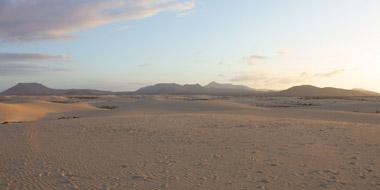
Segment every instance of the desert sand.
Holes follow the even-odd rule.
[[[18,97],[0,97],[0,123],[0,146],[0,189],[175,189],[380,189],[380,113],[380,98],[321,98],[226,96],[125,95],[121,96],[74,97],[64,96]]]

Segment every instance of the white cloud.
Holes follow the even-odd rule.
[[[22,62],[32,62],[45,61],[58,60],[62,60],[70,58],[70,56],[68,55],[53,55],[45,54],[27,53],[0,53],[0,63],[3,62],[7,63]]]
[[[243,57],[239,62],[247,63],[251,65],[257,64],[256,63],[260,60],[268,59],[267,57],[255,54],[252,54],[251,56],[247,58],[248,57]]]
[[[140,19],[153,16],[160,12],[169,11],[180,12],[189,10],[196,5],[190,1],[162,0],[35,0],[31,1],[27,0],[2,0],[0,3],[0,38],[4,41],[32,41],[55,40],[69,39],[76,38],[72,33],[90,28],[92,28],[112,22],[134,19]]]

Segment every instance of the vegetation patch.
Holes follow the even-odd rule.
[[[190,98],[189,99],[185,99],[185,100],[190,101],[206,101],[210,99],[204,98],[193,98],[195,99]]]
[[[80,117],[74,116],[65,116],[67,117],[62,117],[58,118],[59,120],[62,119],[75,119]]]
[[[98,108],[111,110],[114,109],[119,108],[117,106],[113,105],[111,106],[99,106]]]
[[[141,99],[141,97],[139,96],[125,96],[122,98],[133,99]]]
[[[71,102],[67,101],[60,101],[54,100],[56,101],[50,101],[54,103],[67,104]]]
[[[100,97],[96,97],[84,96],[72,96],[74,97],[69,97],[67,98],[78,99],[97,99]]]
[[[1,124],[5,125],[8,124],[21,123],[27,122],[25,121],[19,121],[15,122],[9,121],[5,121]]]

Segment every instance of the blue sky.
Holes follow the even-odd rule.
[[[362,88],[379,91],[380,69],[380,0],[316,0],[312,1],[296,0],[241,0],[237,1],[225,0],[214,1],[134,0],[91,0],[76,1],[72,0],[61,1],[37,0],[30,2],[21,0],[0,2],[0,90],[4,90],[20,82],[39,82],[53,88],[93,88],[118,91],[133,90],[146,85],[164,82],[175,82],[181,84],[192,84],[197,83],[204,85],[212,81],[227,83],[241,84],[260,89],[284,89],[296,85],[309,84],[321,87],[330,86],[344,88]]]

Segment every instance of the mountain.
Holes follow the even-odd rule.
[[[143,87],[134,92],[134,93],[139,94],[193,94],[193,93],[197,94],[203,92],[203,87],[198,84],[192,85],[182,85],[184,86],[174,83],[160,83],[155,85],[144,87]]]
[[[330,87],[322,88],[317,87],[309,85],[303,85],[301,86],[295,86],[290,88],[286,90],[281,91],[267,94],[269,96],[331,96],[380,96],[380,94],[375,92],[368,91],[362,90],[350,90],[335,88]]]
[[[37,83],[20,83],[15,86],[1,93],[1,95],[44,95],[55,94],[56,92],[56,91],[45,86],[41,84]]]
[[[241,90],[252,91],[256,91],[256,90],[243,85],[224,84],[222,84],[212,81],[214,82],[209,83],[208,85],[204,86],[205,88],[216,89],[226,89]]]
[[[369,94],[373,96],[379,96],[379,93],[371,91],[369,91],[365,89],[358,88],[355,88],[351,90],[362,92]]]
[[[154,85],[141,88],[133,93],[137,94],[192,94],[215,95],[245,95],[258,93],[261,92],[256,90],[245,86],[240,85],[224,84],[220,84],[215,82],[211,82],[211,83],[207,85],[202,87],[202,86],[198,84],[190,85],[192,84],[181,85],[173,83],[161,83]]]
[[[246,95],[269,96],[319,96],[327,96],[331,97],[344,96],[380,96],[380,93],[370,91],[362,89],[355,89],[349,90],[329,87],[325,88],[320,88],[309,85],[295,86],[283,91],[262,91],[253,89],[242,85],[225,84],[221,84],[214,82],[212,82],[205,86],[202,86],[198,84],[191,84],[181,85],[174,83],[161,83],[141,88],[134,92],[113,92],[96,90],[86,89],[52,89],[38,83],[20,83],[4,91],[0,95],[19,95],[23,96],[46,95],[99,95],[122,94],[176,94],[180,95],[183,94],[206,95]]]
[[[113,92],[95,90],[87,89],[68,89],[64,90],[60,89],[52,89],[38,83],[20,83],[15,86],[8,89],[1,93],[0,94],[1,95],[22,95],[26,96],[37,95],[98,95],[113,94]]]
[[[61,90],[62,94],[65,95],[111,95],[116,93],[109,91],[104,91],[92,89],[70,89],[66,90]]]

